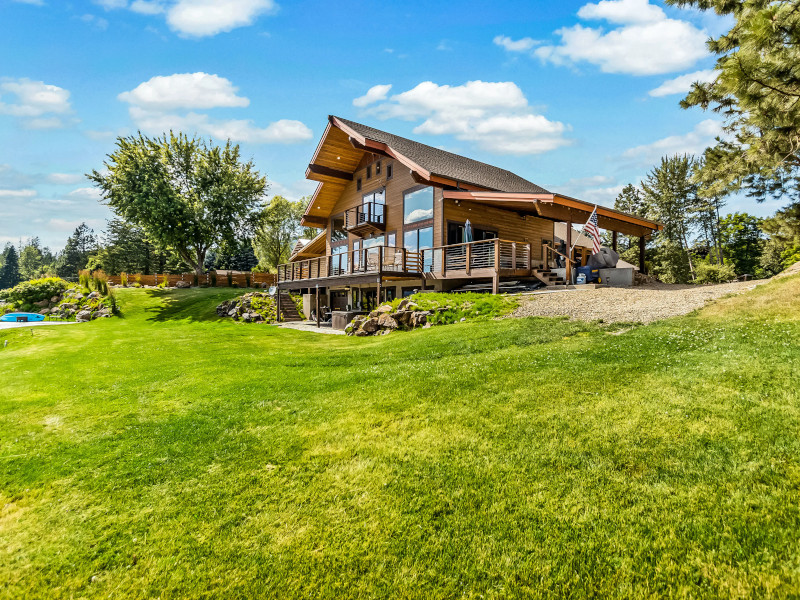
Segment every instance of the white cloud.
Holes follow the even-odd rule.
[[[36,191],[32,189],[22,189],[18,190],[0,189],[0,198],[7,199],[11,199],[32,198],[37,195]]]
[[[433,135],[453,135],[456,139],[473,142],[485,150],[500,154],[534,154],[548,151],[570,143],[563,137],[568,128],[563,123],[551,121],[533,111],[521,89],[514,82],[493,82],[471,81],[459,86],[440,85],[427,81],[419,84],[412,89],[393,96],[386,101],[367,110],[381,119],[398,118],[411,121],[422,120],[414,129],[414,133]]]
[[[682,75],[666,81],[656,88],[649,91],[649,95],[653,97],[659,97],[676,94],[684,94],[690,91],[692,84],[696,82],[708,83],[714,81],[718,75],[718,71],[712,69],[708,69]]]
[[[366,94],[353,100],[352,104],[357,107],[364,107],[379,101],[385,100],[392,86],[390,83],[386,85],[376,85],[370,88],[366,93]]]
[[[542,46],[534,50],[533,54],[544,62],[563,65],[585,62],[599,66],[603,72],[639,75],[649,75],[673,72],[690,67],[707,55],[705,44],[708,34],[686,21],[668,18],[660,7],[650,4],[648,0],[603,0],[598,3],[585,4],[577,13],[581,19],[602,19],[620,27],[607,31],[600,27],[588,27],[578,24],[560,29],[555,32],[561,39],[559,44]]]
[[[502,47],[511,52],[525,52],[530,50],[542,42],[540,42],[529,37],[525,37],[515,41],[515,40],[507,36],[499,35],[492,40],[494,44]]]
[[[183,35],[198,37],[215,35],[222,32],[226,32],[239,27],[251,25],[259,16],[274,12],[278,6],[271,0],[179,0],[169,10],[167,14],[167,22],[171,29]]]
[[[189,109],[240,108],[249,106],[250,100],[236,94],[238,90],[230,81],[222,77],[201,73],[155,77],[141,84],[134,89],[119,95],[118,99],[129,104],[129,113],[138,128],[149,133],[160,134],[170,130],[207,135],[220,140],[229,139],[239,142],[264,143],[296,143],[310,139],[313,135],[311,130],[300,121],[282,119],[263,127],[256,126],[251,120],[239,119],[214,120],[207,114],[195,112]]]
[[[155,0],[136,0],[130,4],[130,10],[137,13],[147,15],[155,15],[164,13],[166,9],[163,3]]]
[[[721,121],[707,119],[697,124],[693,130],[687,134],[670,136],[651,143],[630,148],[623,153],[622,157],[642,166],[651,166],[657,164],[662,157],[682,154],[699,155],[708,147],[713,144],[716,137],[723,134]]]
[[[160,111],[180,108],[189,109],[206,109],[220,107],[245,107],[249,105],[249,99],[235,95],[238,90],[228,79],[211,74],[196,72],[197,73],[175,74],[168,76],[156,76],[142,83],[132,90],[119,94],[118,99],[129,104],[148,110],[156,110]]]
[[[0,80],[0,114],[5,114],[19,118],[24,126],[31,129],[42,129],[63,127],[63,123],[60,118],[53,116],[66,114],[72,111],[69,100],[70,92],[65,89],[39,81],[34,81],[26,78],[14,79],[6,78]],[[14,102],[7,103],[2,100],[9,95],[14,96]]]
[[[102,7],[107,10],[110,10],[124,8],[127,6],[127,0],[94,0],[94,3]]]
[[[91,14],[85,14],[79,18],[80,20],[90,25],[99,30],[103,31],[107,29],[109,24],[107,20],[101,17],[97,17]]]
[[[78,174],[60,173],[52,173],[47,176],[47,182],[58,185],[68,185],[77,183],[83,180],[83,176]]]
[[[94,2],[107,10],[126,9],[139,14],[150,16],[164,14],[169,28],[184,37],[201,37],[212,36],[238,28],[251,25],[261,16],[275,13],[279,7],[274,0],[132,0],[96,0]]]
[[[650,4],[648,0],[602,0],[595,4],[589,3],[580,8],[577,14],[581,18],[587,20],[606,20],[612,23],[621,24],[648,23],[660,21],[667,17],[660,7]]]
[[[554,187],[561,193],[589,202],[607,206],[613,206],[614,201],[621,191],[624,186],[617,184],[616,178],[605,175],[591,176],[571,179],[563,184]]]
[[[99,200],[103,197],[100,192],[97,188],[91,187],[81,187],[69,192],[68,197],[80,200]]]

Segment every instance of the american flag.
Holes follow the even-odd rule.
[[[597,214],[597,207],[596,205],[591,215],[584,228],[584,233],[589,235],[592,239],[593,243],[592,253],[597,254],[600,250],[600,237]]]

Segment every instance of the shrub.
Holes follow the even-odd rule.
[[[0,291],[0,299],[14,304],[28,306],[31,308],[33,303],[49,299],[54,296],[59,296],[70,287],[69,283],[62,279],[57,277],[49,277],[23,282],[12,288]]]
[[[157,287],[161,289],[164,289],[169,287],[168,284],[168,279],[165,277],[158,285]]]
[[[141,288],[142,286],[142,284],[138,281],[137,281],[133,283],[132,287],[137,288]]]
[[[142,284],[141,275],[137,274],[135,277],[135,283],[139,284],[135,287],[142,287]]]
[[[721,283],[736,279],[736,274],[732,265],[728,264],[722,265],[717,264],[699,263],[696,268],[696,276],[695,283],[701,284],[712,283]]]
[[[128,283],[128,278],[127,273],[121,273],[120,276],[120,285],[124,287],[127,287]]]

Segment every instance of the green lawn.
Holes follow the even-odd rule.
[[[124,318],[60,327],[0,331],[0,598],[251,598],[798,597],[800,589],[800,277],[793,276],[717,304],[696,315],[629,330],[548,318],[468,323],[373,338],[326,336],[217,319],[213,308],[237,290],[118,291]]]

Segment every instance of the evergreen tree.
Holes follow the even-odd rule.
[[[684,282],[694,278],[694,267],[691,252],[690,238],[692,225],[691,217],[699,205],[696,185],[692,180],[695,163],[693,158],[687,155],[677,156],[662,158],[661,164],[650,172],[642,183],[645,211],[647,218],[663,223],[663,229],[655,237],[657,258],[654,264],[654,274],[665,281],[672,282]]]
[[[8,243],[3,253],[3,264],[0,270],[0,289],[5,289],[14,287],[22,280],[19,267],[19,261],[16,248]]]
[[[45,256],[42,250],[40,240],[37,236],[28,240],[26,244],[21,248],[19,259],[20,267],[20,271],[22,278],[28,280],[40,277],[46,270]]]
[[[763,245],[761,225],[761,219],[746,213],[735,212],[723,218],[720,223],[720,235],[725,254],[733,264],[735,271],[738,275],[749,274],[755,274],[759,266]]]
[[[717,56],[716,68],[719,74],[712,83],[696,83],[680,105],[685,108],[696,106],[722,114],[725,119],[726,137],[718,138],[715,146],[706,150],[704,163],[698,174],[702,194],[709,197],[722,196],[745,187],[758,201],[770,197],[790,196],[796,203],[800,194],[800,146],[797,141],[800,127],[800,69],[800,4],[799,0],[666,0],[670,4],[694,7],[732,17],[734,24],[730,31],[708,42],[709,49]]]
[[[73,278],[78,276],[78,271],[85,269],[90,257],[97,249],[97,240],[92,229],[91,229],[83,222],[73,233],[68,239],[64,249],[58,259],[56,267],[57,274],[61,277],[69,277]]]

